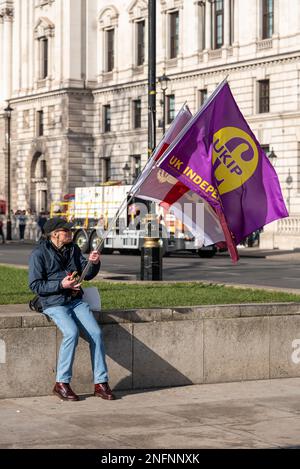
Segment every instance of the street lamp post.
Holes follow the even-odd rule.
[[[164,72],[162,76],[158,78],[158,80],[160,84],[163,95],[163,99],[162,99],[161,103],[163,107],[163,117],[162,121],[163,135],[165,134],[166,126],[166,91],[168,87],[168,81],[170,80],[168,76],[167,76]]]
[[[130,183],[129,182],[130,167],[128,163],[126,162],[123,168],[124,178],[125,185],[126,184]]]
[[[271,152],[268,153],[268,157],[271,162],[274,167],[277,160],[277,155],[275,153],[273,147],[271,151]]]
[[[4,110],[7,123],[7,226],[6,239],[11,242],[12,239],[12,233],[11,210],[11,155],[11,114],[13,110],[9,104]]]
[[[134,180],[139,176],[141,170],[140,163],[138,163],[136,162],[134,166],[134,176],[133,174]]]
[[[156,146],[156,0],[148,0],[148,88],[148,156],[150,157]],[[153,228],[155,227],[156,217],[153,203],[147,203],[148,213],[147,218],[145,216],[147,236],[144,237],[144,242],[141,251],[141,280],[162,280],[162,249],[159,238],[152,237],[153,233]]]

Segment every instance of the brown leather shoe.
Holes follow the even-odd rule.
[[[101,399],[111,400],[115,400],[115,397],[112,392],[107,382],[103,383],[101,383],[95,384],[95,389],[94,396],[99,397],[103,398]]]
[[[79,401],[79,397],[75,394],[68,383],[66,383],[56,382],[56,383],[53,389],[53,394],[57,395],[61,400],[70,401]]]

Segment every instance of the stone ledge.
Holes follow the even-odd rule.
[[[166,308],[160,308],[138,309],[101,311],[103,312],[94,314],[100,324],[135,323],[173,321],[211,319],[224,319],[244,317],[300,315],[300,303],[252,303],[250,304],[236,304],[214,305],[193,306]],[[27,305],[0,305],[0,329],[14,328],[19,327],[25,328],[40,327],[50,327],[54,324],[46,318],[43,314],[30,311]]]

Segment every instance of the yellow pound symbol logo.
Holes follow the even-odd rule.
[[[213,164],[214,174],[217,182],[219,194],[221,195],[232,191],[236,189],[246,182],[253,174],[257,168],[258,160],[258,151],[257,146],[253,139],[244,131],[235,127],[224,127],[214,134],[213,143]]]

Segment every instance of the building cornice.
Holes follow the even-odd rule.
[[[299,61],[300,57],[300,51],[295,54],[281,54],[274,56],[270,56],[259,59],[258,58],[236,62],[228,64],[215,65],[201,69],[187,70],[183,72],[172,73],[168,74],[169,78],[174,81],[189,80],[205,76],[214,75],[220,75],[220,73],[229,74],[232,72],[249,69],[254,69],[263,66],[272,66],[281,63]],[[122,90],[138,88],[147,86],[147,79],[141,79],[133,82],[131,81],[123,83],[114,84],[109,86],[101,86],[90,88],[66,88],[34,93],[30,95],[10,98],[10,103],[20,103],[31,102],[37,99],[47,99],[60,96],[90,94],[96,97],[101,94],[105,93],[118,92]]]
[[[179,80],[182,78],[186,78],[186,75],[189,75],[189,77],[193,78],[200,75],[207,75],[218,74],[222,71],[227,73],[231,71],[233,72],[242,70],[251,69],[255,69],[256,67],[280,64],[280,63],[298,61],[300,58],[300,51],[298,51],[292,55],[284,53],[270,56],[239,61],[237,62],[232,62],[225,64],[216,65],[202,69],[192,70],[185,72],[180,72],[172,74],[167,75],[175,80]]]
[[[274,65],[285,62],[299,61],[300,57],[300,51],[293,55],[289,54],[279,54],[275,56],[262,57],[261,59],[255,58],[237,62],[233,62],[226,64],[215,65],[201,69],[192,69],[182,72],[168,73],[168,76],[171,80],[176,81],[191,79],[204,76],[220,74],[222,72],[227,74],[241,70],[252,69],[263,66]],[[147,83],[147,79],[143,79],[134,82],[130,81],[130,82],[121,83],[109,86],[100,86],[92,90],[93,95],[96,95],[105,92],[117,91],[125,89],[131,89],[143,85],[144,87]]]
[[[300,118],[300,110],[298,111],[290,111],[274,113],[261,114],[253,115],[247,117],[247,121],[250,123],[265,123],[267,118],[268,121],[278,121],[278,118],[285,119],[287,119]]]
[[[40,99],[49,99],[53,97],[60,96],[76,95],[80,95],[84,94],[91,95],[92,91],[92,89],[81,88],[82,89],[76,88],[62,88],[64,89],[51,90],[43,92],[36,93],[29,95],[17,97],[13,97],[8,101],[12,104],[13,103],[18,104],[16,103],[32,102],[33,100]]]

